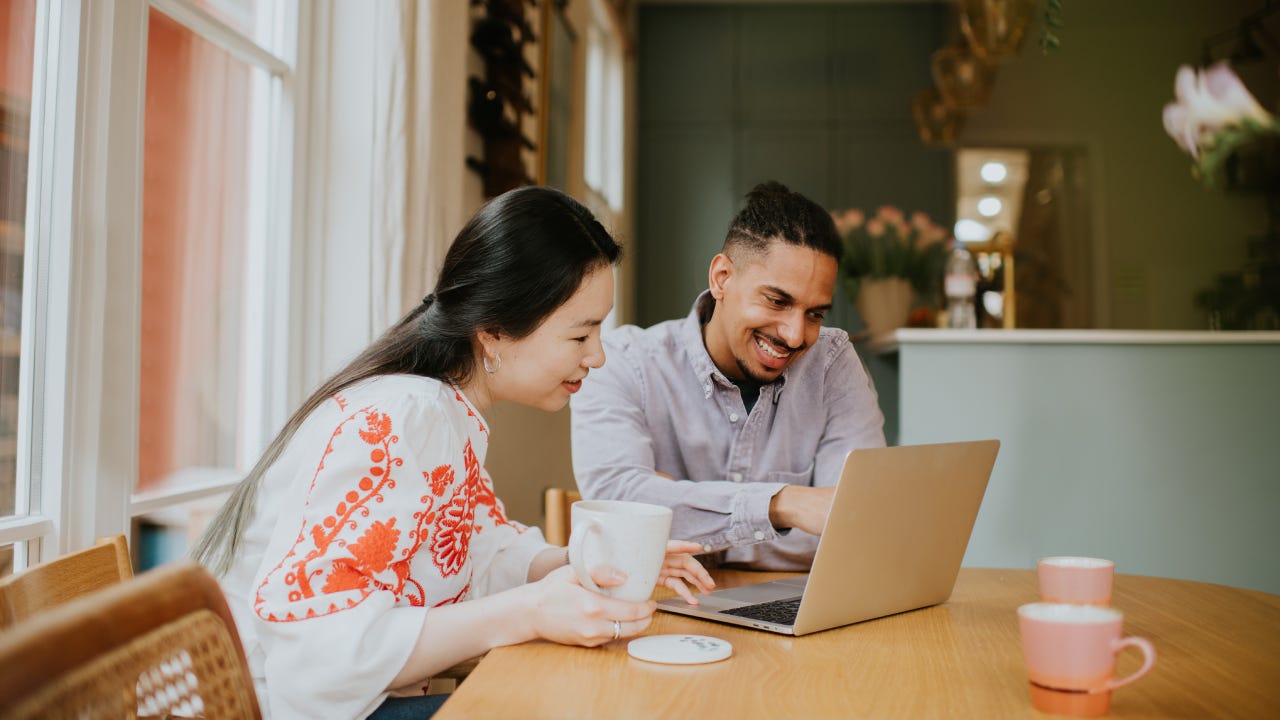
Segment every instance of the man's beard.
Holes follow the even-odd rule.
[[[741,358],[735,356],[735,361],[741,372],[746,379],[752,382],[762,385],[768,385],[780,378],[782,373],[780,369],[774,377],[762,377],[751,371],[746,365]]]

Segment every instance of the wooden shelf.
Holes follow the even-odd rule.
[[[469,79],[469,86],[473,100],[478,96],[483,96],[487,99],[509,103],[513,108],[522,113],[533,113],[532,102],[522,88],[514,87],[509,83],[502,80],[492,80],[488,82],[472,75]]]
[[[536,183],[529,175],[526,152],[538,152],[538,144],[524,134],[525,119],[536,110],[524,84],[530,79],[536,79],[536,73],[525,56],[528,45],[537,41],[526,8],[538,6],[532,0],[470,0],[473,7],[484,8],[484,13],[474,17],[468,41],[484,62],[485,71],[468,79],[469,91],[467,109],[468,125],[479,133],[483,141],[483,157],[466,157],[466,165],[483,179],[485,197],[493,197],[514,188]]]

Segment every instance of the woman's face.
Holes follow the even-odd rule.
[[[519,340],[485,337],[482,344],[496,372],[488,373],[477,367],[493,401],[506,400],[554,412],[564,407],[573,393],[577,392],[589,371],[604,364],[605,358],[600,336],[601,325],[613,306],[614,284],[612,266],[601,266],[588,274],[572,297],[549,315],[531,335]],[[494,358],[496,353],[500,355],[501,365]]]

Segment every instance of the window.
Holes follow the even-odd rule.
[[[31,123],[26,178],[0,167],[0,196],[8,220],[13,195],[25,192],[26,222],[17,232],[26,250],[17,273],[0,257],[5,348],[10,338],[11,286],[20,292],[21,380],[9,378],[12,363],[0,360],[0,569],[9,552],[16,569],[111,533],[128,532],[131,518],[184,527],[200,503],[228,490],[263,446],[285,403],[283,339],[290,248],[293,52],[298,6],[288,0],[153,0],[137,3],[82,3],[65,0],[0,1],[0,76],[8,100],[10,83],[25,78]],[[4,458],[3,431],[16,426],[16,460]],[[154,545],[182,551],[187,528],[179,528],[180,543],[162,537]],[[15,385],[20,398],[6,416],[2,394]],[[4,225],[3,250],[8,253],[12,226]],[[139,557],[154,557],[135,537]],[[3,137],[10,140],[7,109]]]
[[[196,468],[241,468],[240,413],[256,410],[245,392],[246,366],[255,361],[244,354],[252,321],[247,315],[249,250],[267,243],[261,210],[250,205],[261,201],[265,167],[252,161],[252,139],[268,132],[268,112],[262,105],[272,81],[269,73],[233,56],[153,8],[148,31],[143,189],[141,343],[142,382],[140,392],[138,491],[146,491],[183,483],[184,472]]]
[[[10,0],[0,4],[0,517],[15,515],[18,507],[27,505],[28,487],[17,484],[17,463],[21,340],[28,143],[33,72],[36,0]],[[0,540],[0,577],[12,571],[15,547]]]
[[[587,185],[605,201],[615,213],[623,207],[624,133],[624,61],[618,30],[620,23],[614,21],[612,13],[616,12],[602,0],[593,0],[591,20],[587,28],[587,66],[584,174]]]
[[[142,193],[140,359],[137,492],[132,502],[133,514],[143,518],[139,541],[181,550],[200,524],[196,523],[246,471],[264,444],[262,420],[274,405],[264,384],[273,356],[263,351],[272,311],[283,312],[283,303],[268,302],[268,278],[284,275],[275,251],[288,237],[270,230],[283,224],[268,205],[281,171],[273,162],[280,139],[273,130],[289,68],[283,59],[265,52],[255,39],[270,37],[273,18],[251,3],[214,3],[212,19],[183,6],[171,17],[161,5],[150,9],[145,96]],[[140,566],[173,555],[139,547]],[[218,16],[226,17],[233,25],[218,25]]]

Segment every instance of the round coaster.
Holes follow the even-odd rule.
[[[628,651],[631,656],[644,661],[668,664],[694,664],[714,662],[728,658],[732,653],[732,645],[726,641],[708,636],[671,634],[642,637],[628,642]]]

